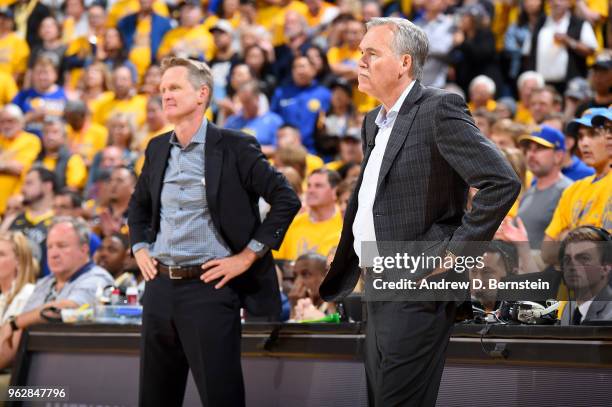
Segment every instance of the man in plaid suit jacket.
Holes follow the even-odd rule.
[[[419,79],[427,53],[427,38],[423,32],[407,20],[394,18],[377,18],[368,23],[368,30],[360,45],[363,54],[359,64],[359,89],[379,99],[382,106],[368,113],[364,120],[362,134],[365,159],[355,191],[347,207],[342,234],[335,258],[320,290],[322,298],[328,301],[338,300],[350,293],[359,280],[362,242],[374,241],[415,242],[438,242],[445,247],[447,256],[472,255],[468,242],[489,241],[519,194],[520,183],[515,173],[496,147],[480,133],[469,114],[464,101],[460,96],[420,85]],[[367,301],[366,369],[370,406],[435,406],[444,364],[445,352],[456,315],[458,301]],[[465,210],[469,186],[478,189],[469,212]],[[454,272],[448,269],[442,276]]]

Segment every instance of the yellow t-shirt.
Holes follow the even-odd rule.
[[[140,11],[139,0],[119,0],[114,3],[107,16],[107,27],[114,27],[122,18]],[[152,7],[154,12],[160,16],[169,17],[169,11],[165,2],[160,0],[154,0]]]
[[[17,85],[12,75],[4,71],[0,71],[0,106],[10,103],[18,91]]]
[[[603,48],[604,42],[604,23],[607,19],[609,14],[609,5],[607,0],[586,0],[586,4],[589,9],[594,12],[598,13],[603,18],[595,24],[593,28],[600,48]]]
[[[534,121],[530,112],[529,109],[525,106],[519,101],[517,104],[516,112],[514,120],[520,124],[529,125],[534,123]]]
[[[79,155],[89,162],[93,161],[94,155],[106,147],[108,136],[108,131],[106,127],[96,123],[88,123],[79,132],[75,131],[71,126],[66,125],[67,137],[67,145],[72,152]]]
[[[0,71],[5,72],[13,76],[17,74],[25,73],[30,52],[30,49],[26,41],[22,39],[19,35],[14,32],[12,32],[0,38]]]
[[[22,175],[26,173],[39,154],[42,148],[40,140],[36,135],[26,132],[22,132],[12,139],[8,139],[0,134],[0,161],[17,161],[24,165]],[[0,173],[0,214],[5,212],[6,204],[9,197],[20,191],[22,180],[22,176],[15,175],[4,173]]]
[[[489,99],[486,104],[486,110],[490,112],[496,111],[495,110],[497,105],[495,100]],[[474,104],[471,102],[469,102],[468,105],[469,110],[473,113],[475,109]]]
[[[590,225],[603,228],[612,232],[612,170],[604,177],[596,180],[595,175],[584,178],[575,182],[564,191],[554,212],[553,217],[545,232],[546,235],[557,240],[562,233],[575,228],[579,226]]]
[[[308,15],[308,8],[303,2],[294,0],[284,7],[274,5],[272,6],[266,4],[258,5],[257,7],[256,24],[264,27],[269,32],[272,34],[272,46],[279,46],[286,42],[283,27],[284,29],[285,18],[286,12],[290,10],[295,11],[305,17]]]
[[[356,68],[361,57],[361,53],[359,49],[352,50],[348,46],[344,45],[340,47],[331,47],[327,54],[328,61],[330,65],[338,64],[342,63]],[[353,93],[353,103],[358,111],[363,113],[372,110],[379,104],[375,98],[359,91],[357,85],[355,84],[352,89]]]
[[[129,53],[129,59],[135,66],[139,78],[142,78],[151,62],[151,43],[150,39],[151,29],[151,16],[138,21],[134,38],[133,46]]]
[[[109,100],[103,101],[97,105],[93,114],[93,121],[101,125],[106,126],[109,118],[114,114],[119,112],[129,114],[134,118],[136,127],[140,127],[144,124],[146,117],[146,111],[147,97],[143,95],[135,95],[129,99],[123,100],[116,100],[114,97]]]
[[[73,154],[67,161],[65,179],[66,186],[75,189],[82,189],[85,185],[87,178],[87,168],[81,156],[77,154]],[[44,157],[42,161],[43,166],[49,170],[54,171],[56,166],[57,160],[55,157]]]
[[[312,28],[320,26],[326,16],[329,12],[329,8],[335,8],[336,6],[328,2],[322,1],[319,11],[315,16],[309,13],[305,16],[308,26]]]
[[[192,28],[179,27],[172,30],[165,34],[157,53],[157,59],[161,60],[166,56],[172,52],[173,48],[178,49],[190,56],[197,55],[203,55],[206,60],[211,60],[215,53],[215,47],[212,35],[204,25],[202,24]]]
[[[300,255],[310,252],[315,252],[326,257],[330,249],[338,244],[343,222],[340,211],[336,210],[334,216],[328,220],[321,222],[312,222],[308,212],[297,215],[292,222],[278,251],[273,251],[274,259],[295,261]]]

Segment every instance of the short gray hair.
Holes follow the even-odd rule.
[[[210,103],[212,98],[213,84],[213,80],[212,73],[209,66],[206,63],[192,59],[171,56],[163,59],[161,65],[162,75],[169,69],[173,67],[177,67],[181,66],[186,68],[188,72],[188,79],[195,89],[198,89],[202,86],[206,86],[209,90],[209,99],[206,108]]]
[[[82,218],[78,218],[70,216],[54,216],[48,229],[49,232],[54,227],[59,224],[69,223],[77,235],[80,244],[89,246],[90,238],[90,230],[88,225]]]
[[[420,28],[406,19],[394,17],[378,17],[370,20],[366,25],[368,30],[376,26],[390,25],[394,33],[391,47],[398,57],[407,54],[412,57],[412,75],[414,79],[421,80],[423,68],[428,54],[428,40],[424,31]]]
[[[537,83],[537,87],[542,87],[545,85],[545,81],[542,75],[539,73],[535,71],[525,71],[518,77],[517,82],[517,88],[520,89],[527,80],[535,80]]]
[[[10,103],[5,105],[2,109],[2,111],[8,114],[13,118],[18,120],[19,122],[23,124],[25,119],[22,109],[17,105],[12,103]]]
[[[486,86],[488,92],[492,95],[494,95],[496,91],[496,86],[494,81],[489,77],[485,75],[479,75],[472,79],[472,80],[469,85],[469,92],[473,91],[473,88],[480,84],[482,84]]]

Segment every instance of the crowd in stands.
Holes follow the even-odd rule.
[[[363,0],[242,0],[64,0],[0,0],[0,310],[0,366],[10,363],[21,328],[41,321],[39,313],[43,306],[72,307],[95,301],[96,288],[117,279],[143,282],[130,255],[127,206],[143,164],[143,154],[149,140],[172,129],[163,114],[159,88],[161,59],[172,55],[207,61],[214,77],[213,100],[205,118],[221,126],[241,130],[257,138],[262,150],[300,196],[303,204],[275,255],[285,303],[282,319],[313,320],[335,311],[334,304],[323,303],[317,289],[333,257],[351,194],[358,182],[364,155],[360,129],[364,114],[379,103],[357,89],[360,42],[370,18],[401,15],[423,28],[431,43],[421,82],[462,95],[478,129],[502,150],[523,183],[523,191],[495,236],[507,249],[490,252],[487,269],[502,276],[537,271],[559,273],[559,251],[544,249],[543,242],[599,238],[581,229],[589,225],[612,233],[612,32],[607,0]],[[609,260],[586,302],[600,294],[610,302]],[[495,295],[473,293],[485,309],[495,308]],[[501,258],[514,249],[518,262],[511,266]],[[259,209],[263,218],[269,208],[262,199]],[[578,276],[565,282],[579,286]]]

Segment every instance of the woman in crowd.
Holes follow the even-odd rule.
[[[34,258],[29,244],[27,238],[20,232],[5,232],[0,235],[0,324],[4,324],[12,317],[21,313],[23,308],[34,289],[34,283],[39,270],[38,263]]]

